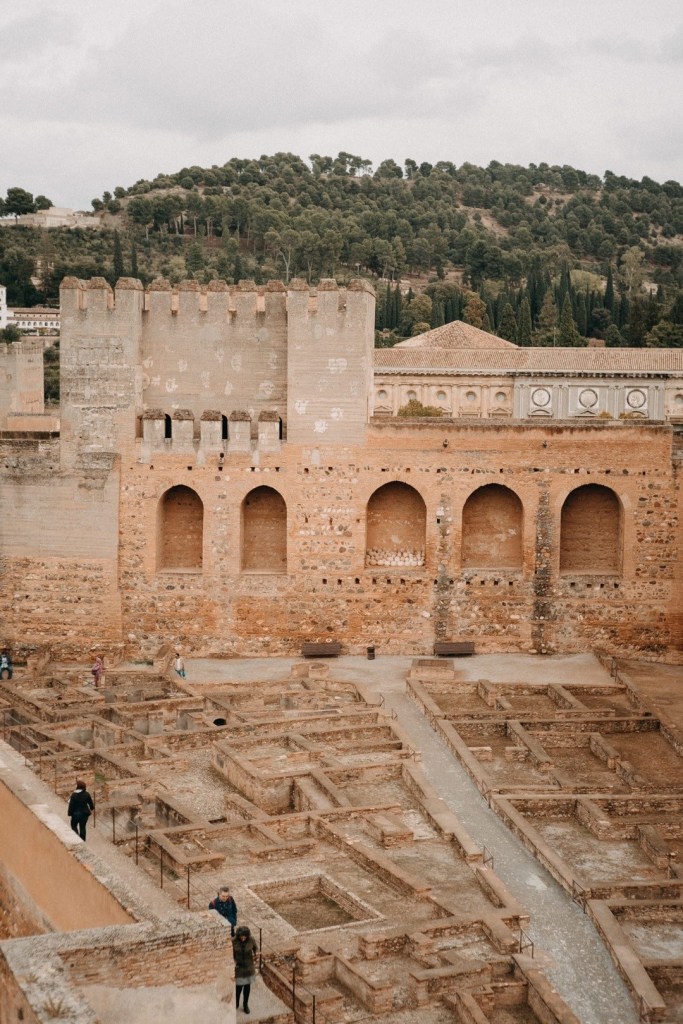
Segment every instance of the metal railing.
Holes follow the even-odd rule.
[[[518,937],[518,953],[521,954],[530,949],[530,955],[532,959],[534,958],[535,948],[534,943],[530,936],[520,927]]]

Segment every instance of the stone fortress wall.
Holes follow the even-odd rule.
[[[625,365],[587,377],[569,366],[567,395],[585,393],[646,392],[645,413],[619,418],[592,414],[561,419],[550,387],[552,415],[537,415],[518,398],[523,392],[537,406],[545,378],[539,370],[532,384],[500,365],[483,415],[419,421],[397,419],[378,393],[388,382],[408,393],[430,371],[434,389],[481,396],[487,352],[454,382],[454,369],[384,365],[378,352],[373,385],[374,296],[362,281],[339,290],[334,282],[265,286],[185,283],[175,291],[160,281],[145,292],[137,281],[120,279],[115,294],[102,279],[66,279],[62,288],[61,435],[0,432],[3,641],[28,651],[46,644],[70,658],[97,644],[132,658],[149,658],[169,640],[202,655],[295,653],[303,640],[338,639],[350,653],[375,643],[381,650],[417,654],[430,653],[434,639],[475,639],[478,650],[568,652],[594,647],[676,661],[683,650],[680,457],[675,426],[664,421],[666,408],[674,409],[683,374],[654,366],[649,379],[633,383]]]

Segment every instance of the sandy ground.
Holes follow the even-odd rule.
[[[225,1000],[213,987],[199,986],[184,988],[169,985],[153,988],[121,989],[104,986],[92,986],[82,989],[83,994],[103,1024],[192,1024],[228,1024],[262,1020],[286,1011],[286,1006],[258,979],[252,988],[249,1017],[240,1011],[235,1015],[232,990]]]

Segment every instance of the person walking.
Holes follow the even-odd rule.
[[[215,910],[229,922],[231,927],[231,937],[235,937],[235,931],[237,920],[237,906],[235,901],[231,894],[228,886],[221,886],[216,897],[209,904],[209,909]]]
[[[84,842],[86,838],[86,828],[88,819],[94,808],[94,803],[92,798],[86,788],[86,784],[81,780],[77,780],[75,790],[70,797],[67,813],[71,820],[71,829],[78,834]]]
[[[5,647],[0,654],[0,679],[2,679],[5,672],[7,672],[7,676],[8,680],[11,680],[13,676],[13,667],[9,650]]]
[[[184,661],[180,653],[177,653],[174,662],[174,667],[175,671],[180,678],[185,678],[186,676]]]
[[[236,1006],[239,1010],[240,997],[243,993],[243,1013],[250,1014],[249,1004],[248,1006],[251,987],[255,980],[255,956],[257,952],[257,946],[248,926],[239,926],[233,939],[233,952],[235,963]]]
[[[95,688],[99,688],[105,672],[103,656],[97,655],[91,670],[93,676]]]

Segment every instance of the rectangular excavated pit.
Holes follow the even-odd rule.
[[[315,874],[270,882],[265,882],[250,886],[251,890],[276,913],[299,932],[316,931],[352,923],[379,919],[380,915],[366,903],[338,885],[326,875]]]

